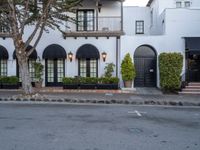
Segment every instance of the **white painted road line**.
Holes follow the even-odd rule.
[[[140,117],[142,117],[142,114],[146,114],[146,112],[140,112],[136,110],[134,111],[129,111],[128,114],[135,114]]]

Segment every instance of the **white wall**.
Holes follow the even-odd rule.
[[[103,62],[102,58],[101,58],[100,58],[98,67],[99,69],[98,75],[101,76],[104,74],[104,68],[107,62],[108,63],[112,63],[116,64],[116,38],[112,37],[111,36],[108,40],[107,37],[93,38],[87,38],[89,39],[81,38],[76,38],[78,39],[72,38],[68,38],[64,39],[61,34],[61,33],[55,30],[56,31],[50,31],[50,33],[44,33],[40,42],[36,48],[39,57],[42,59],[42,55],[46,47],[52,44],[57,44],[63,47],[66,51],[67,54],[71,51],[74,55],[73,61],[71,63],[68,58],[65,63],[66,67],[65,74],[67,76],[77,76],[78,74],[78,60],[75,58],[78,48],[85,44],[91,44],[95,46],[99,50],[100,56],[101,57],[101,53],[105,51],[107,53],[107,57],[106,62]],[[13,56],[14,48],[12,40],[8,38],[4,40],[0,37],[0,42],[2,46],[3,46],[7,49],[9,54],[8,71],[8,75],[16,75],[16,62],[17,61],[13,60]],[[27,38],[28,34],[26,34],[24,38],[25,39]],[[44,61],[43,59],[43,63],[44,65]]]
[[[150,8],[146,7],[137,7],[125,6],[124,9],[124,15],[123,13],[124,21],[124,30],[126,35],[131,36],[136,35],[135,30],[136,32],[135,23],[138,20],[143,20],[144,22],[144,35],[146,35],[150,34]],[[137,35],[140,36],[142,35]]]
[[[200,36],[200,9],[166,9],[165,11],[165,15],[166,31],[165,31],[168,36],[189,37],[193,37],[198,36],[196,37]]]
[[[169,37],[162,35],[164,36],[123,36],[121,39],[121,59],[123,59],[126,54],[129,52],[134,60],[134,55],[135,51],[139,46],[144,45],[149,45],[153,47],[156,50],[157,54],[157,58],[161,53],[166,52],[179,52],[183,54],[183,56],[185,55],[184,48],[184,39],[175,37]],[[160,82],[159,75],[159,69],[157,69],[157,87],[160,87],[159,82]],[[184,63],[183,72],[185,72],[185,65]],[[157,68],[159,68],[158,65],[157,63]],[[158,64],[158,61],[157,62]]]

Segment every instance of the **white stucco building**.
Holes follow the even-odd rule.
[[[44,86],[57,86],[61,85],[62,77],[84,76],[85,77],[99,77],[103,75],[106,63],[113,63],[116,65],[114,75],[120,77],[120,67],[121,61],[126,53],[130,53],[135,61],[137,76],[134,85],[144,87],[152,86],[159,87],[159,82],[158,57],[161,52],[181,52],[184,56],[185,60],[183,70],[183,80],[193,81],[200,81],[200,5],[200,0],[150,0],[146,7],[137,7],[123,6],[123,0],[84,0],[82,6],[76,8],[76,14],[68,14],[72,17],[76,18],[80,23],[67,23],[68,27],[64,35],[56,30],[52,30],[48,33],[44,33],[41,41],[38,45],[34,54],[30,58],[30,72],[34,82],[34,71],[31,67],[31,62],[39,58],[45,66],[44,81]],[[19,73],[15,57],[12,39],[6,38],[0,32],[0,47],[1,53],[8,53],[0,56],[0,75],[19,76]],[[31,29],[31,26],[25,33],[24,38],[26,38]],[[102,56],[106,52],[106,59],[104,62]],[[72,60],[69,59],[69,54],[73,54]]]
[[[182,75],[182,80],[186,80],[189,82],[200,82],[200,27],[200,1],[198,0],[149,0],[147,7],[124,7],[124,27],[125,35],[121,39],[121,59],[128,51],[133,56],[135,63],[137,74],[135,82],[135,86],[155,86],[159,87],[159,81],[158,58],[159,54],[165,52],[179,52],[183,54],[185,60]]]

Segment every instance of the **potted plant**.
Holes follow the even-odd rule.
[[[78,82],[77,78],[68,77],[64,77],[63,80],[63,89],[78,89]]]
[[[119,78],[115,77],[109,77],[111,78],[106,77],[102,77],[98,79],[98,82],[97,89],[110,89],[110,90],[114,89],[118,89],[119,87],[118,88]]]
[[[104,69],[105,71],[105,72],[104,76],[109,78],[112,77],[114,70],[115,64],[111,63],[107,63]]]
[[[41,88],[42,86],[43,78],[42,80],[44,66],[41,64],[43,63],[37,62],[35,64],[34,62],[35,76],[35,87],[37,88]]]
[[[122,61],[121,65],[121,69],[122,79],[124,81],[124,85],[126,88],[130,88],[132,87],[132,83],[133,81],[136,76],[135,67],[133,63],[132,59],[129,53],[128,54],[127,53]]]
[[[96,89],[96,85],[97,85],[98,78],[92,77],[81,77],[80,80],[80,89]]]
[[[9,77],[1,77],[1,88],[4,89],[18,89],[19,87],[19,83],[18,85],[19,81],[19,78],[15,76],[11,76]]]

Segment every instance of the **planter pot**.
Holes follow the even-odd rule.
[[[65,84],[64,86],[63,84],[63,89],[78,89],[79,88],[78,84]]]
[[[19,89],[19,84],[9,84],[3,83],[1,86],[2,89]]]
[[[35,88],[42,88],[42,82],[35,82]]]
[[[132,88],[132,83],[133,85],[132,81],[124,81],[124,84],[125,88]]]
[[[118,89],[118,84],[98,84],[97,87],[97,89],[109,89],[107,90],[111,89],[109,90]]]
[[[80,89],[96,89],[96,84],[80,84]]]

